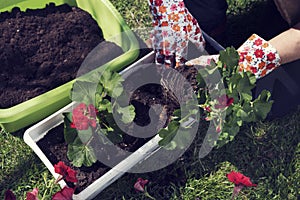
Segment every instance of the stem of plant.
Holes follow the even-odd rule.
[[[95,136],[91,136],[89,140],[86,142],[85,146],[88,146],[91,142],[94,137]]]
[[[155,198],[151,196],[148,192],[145,191],[144,195],[149,198],[153,200],[157,200]]]

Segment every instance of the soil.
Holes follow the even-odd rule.
[[[67,151],[67,145],[64,140],[63,135],[63,126],[61,125],[53,129],[43,138],[37,142],[37,144],[49,159],[51,163],[55,164],[61,161],[63,161],[77,171],[78,184],[77,184],[75,193],[78,193],[84,189],[93,182],[107,172],[110,168],[98,161],[90,167],[75,167],[71,164],[66,155]],[[167,114],[165,118],[169,118],[175,109],[179,108],[179,105],[177,101],[170,97],[170,91],[166,90],[162,85],[156,84],[147,84],[140,87],[134,91],[129,102],[135,107],[136,112],[136,116],[134,120],[135,123],[141,126],[145,126],[150,123],[149,112],[150,105],[159,104],[167,110]],[[122,149],[132,152],[142,146],[149,139],[138,139],[128,135],[124,135],[124,141],[117,145]],[[186,67],[184,66],[177,69],[191,84],[196,89],[196,78],[197,70],[193,67]],[[161,113],[157,113],[157,118],[160,118]],[[167,121],[166,123],[161,126],[167,126]],[[72,183],[66,183],[68,184],[72,185]]]
[[[8,108],[44,93],[65,83],[75,78],[79,67],[89,52],[94,49],[100,42],[103,46],[100,53],[103,64],[119,55],[123,54],[122,49],[115,44],[104,40],[102,32],[96,21],[92,18],[90,14],[76,7],[71,7],[66,4],[59,6],[50,3],[46,8],[21,12],[18,8],[14,8],[11,12],[4,12],[0,14],[0,61],[1,65],[0,80],[0,108]],[[110,54],[114,51],[114,57]]]

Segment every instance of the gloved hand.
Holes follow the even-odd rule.
[[[239,65],[241,71],[249,71],[253,73],[256,77],[258,79],[263,77],[271,72],[280,65],[280,57],[275,48],[271,44],[255,34],[254,34],[237,50],[240,56]],[[186,65],[208,65],[212,59],[217,63],[219,55],[210,55],[206,56],[202,56],[186,62]]]
[[[185,6],[183,0],[148,0],[149,5],[151,13],[153,18],[152,22],[153,26],[153,30],[151,34],[151,38],[152,46],[155,52],[155,62],[158,64],[165,64],[166,66],[177,67],[184,64],[186,62],[187,56],[188,41],[191,40],[200,51],[204,51],[205,42],[200,28],[197,21],[190,13]]]

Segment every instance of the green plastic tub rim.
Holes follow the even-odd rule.
[[[133,62],[137,59],[139,52],[139,44],[134,34],[130,29],[122,17],[112,4],[107,0],[38,0],[40,1],[32,0],[0,0],[0,12],[11,11],[13,8],[18,7],[23,11],[27,9],[40,9],[53,2],[57,6],[66,3],[71,6],[76,6],[90,13],[94,19],[95,19],[102,30],[105,40],[113,42],[120,46],[123,49],[124,53],[118,57],[94,70],[92,72],[98,71],[108,67],[112,70],[119,71]],[[75,80],[73,80],[67,83],[36,97],[9,108],[0,109],[0,127],[7,132],[14,132],[37,122],[48,116],[71,102],[69,95],[73,84]]]

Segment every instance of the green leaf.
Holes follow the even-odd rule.
[[[96,93],[97,83],[92,82],[82,81],[77,80],[73,85],[71,94],[71,98],[73,101],[80,102],[87,104],[91,104],[95,105],[95,97]]]
[[[126,124],[130,123],[134,120],[135,116],[135,107],[132,105],[128,105],[130,106],[123,107],[117,106],[117,110],[118,114],[122,115],[121,116],[121,120]]]
[[[230,76],[226,79],[228,83],[227,82],[228,86],[230,83],[231,87],[231,90],[235,90],[237,86],[237,85],[242,78],[243,77],[239,74],[234,74]]]
[[[72,117],[72,113],[63,113],[64,117],[64,138],[66,142],[67,143],[69,144],[74,142],[75,138],[76,138],[78,133],[77,134],[77,129],[73,128],[70,127]]]
[[[99,83],[98,84],[96,90],[97,95],[98,94],[102,94],[104,89],[102,85]]]
[[[172,141],[176,134],[178,129],[179,129],[179,127],[180,123],[176,121],[171,121],[168,126],[167,128],[163,129],[161,129],[158,133],[161,138],[162,138],[159,142],[158,144],[161,146],[166,146]]]
[[[247,102],[243,104],[243,111],[247,113],[247,117],[242,119],[245,121],[246,122],[254,122],[256,119],[255,115],[253,111],[253,109],[252,102]]]
[[[249,78],[251,84],[254,85],[255,85],[257,80],[255,76],[255,75],[250,72],[246,72]]]
[[[219,61],[220,61],[224,64],[227,66],[225,67],[232,68],[238,65],[239,57],[239,55],[237,51],[232,47],[227,47],[226,50],[220,51]]]
[[[216,72],[218,73],[219,72],[217,67],[216,64],[212,64],[207,66],[204,68],[200,68],[198,71],[198,75],[199,73],[198,78],[200,80],[206,80],[207,77],[212,74]],[[204,82],[205,84],[205,81]]]
[[[242,92],[240,95],[241,95],[242,99],[248,102],[250,102],[252,99],[253,98],[251,94]]]
[[[239,126],[235,126],[224,124],[224,126],[217,142],[217,148],[219,148],[223,146],[234,139],[234,138],[237,134],[239,132],[240,128]]]
[[[108,113],[112,113],[112,107],[111,102],[107,99],[103,99],[102,101],[98,102],[98,104],[97,108],[99,111],[103,111],[107,110]]]
[[[191,138],[190,138],[191,136],[189,131],[191,130],[187,129],[180,128],[177,132],[177,133],[173,139],[173,140],[171,141],[175,143],[175,147],[179,149],[183,149],[187,147],[190,142]],[[174,147],[173,149],[175,149]]]
[[[106,141],[106,144],[108,140],[113,143],[115,144],[119,143],[123,141],[123,137],[122,133],[123,133],[122,131],[115,122],[112,114],[106,114],[105,119],[105,120],[108,124],[105,125],[105,128],[99,129],[98,128],[97,133],[103,141]]]
[[[242,126],[243,122],[242,120],[238,120],[237,123],[238,126]]]
[[[237,85],[237,88],[236,88],[238,92],[250,95],[252,95],[252,91],[251,91],[255,86],[256,85],[252,85],[248,77],[246,76],[244,76],[244,77],[240,79]]]
[[[93,131],[91,127],[90,127],[86,130],[77,130],[78,134],[78,136],[80,139],[82,143],[86,143],[90,140],[93,135]]]
[[[265,90],[264,89],[255,101],[254,99],[253,106],[253,110],[255,115],[257,119],[258,120],[262,120],[266,118],[268,113],[269,113],[272,107],[273,101],[270,100],[271,93],[269,91]]]
[[[114,144],[116,144],[122,142],[123,140],[122,134],[121,134],[116,131],[107,131],[106,134],[107,134],[106,137]]]
[[[181,109],[177,109],[173,112],[173,116],[177,119],[181,117]]]
[[[199,89],[200,88],[204,88],[206,84],[205,85],[205,81],[200,73],[197,73],[196,79],[198,84]]]
[[[115,98],[121,95],[123,91],[123,89],[122,82],[124,81],[122,77],[117,72],[113,72],[109,70],[106,70],[102,72],[100,80],[103,86],[108,93],[111,97]]]
[[[238,116],[236,117],[240,117],[242,120],[246,121],[248,117],[248,115],[243,109],[239,109],[236,114]]]
[[[271,97],[271,93],[269,91],[265,90],[263,90],[260,94],[258,98],[259,99],[262,101],[267,102],[269,101]]]
[[[70,160],[71,160],[73,165],[77,167],[81,167],[83,165],[88,167],[90,166],[97,161],[97,159],[94,152],[92,148],[83,144],[69,144],[68,147],[68,151],[67,155]]]

